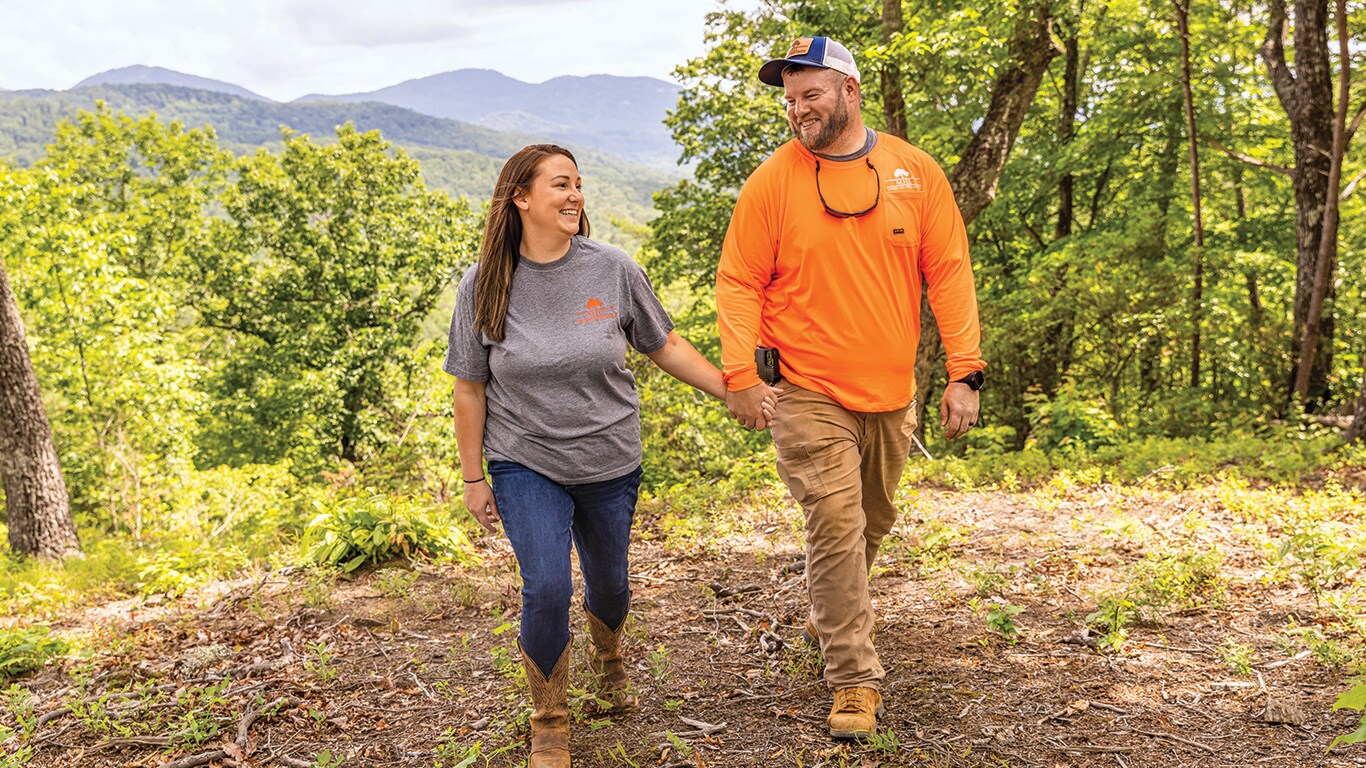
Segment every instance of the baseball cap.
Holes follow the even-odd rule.
[[[790,65],[800,65],[831,69],[859,80],[860,75],[851,53],[846,47],[824,36],[797,38],[792,44],[784,58],[769,61],[760,68],[758,76],[761,81],[772,86],[783,87],[782,73]]]

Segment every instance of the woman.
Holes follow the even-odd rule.
[[[488,532],[500,520],[515,552],[523,578],[523,609],[519,641],[533,704],[530,765],[534,768],[568,767],[567,665],[570,656],[571,546],[578,551],[600,698],[619,708],[635,704],[619,648],[630,597],[627,552],[641,472],[639,409],[633,377],[626,365],[627,343],[674,377],[720,399],[727,392],[720,372],[676,333],[642,269],[620,249],[591,240],[579,175],[572,153],[555,145],[532,145],[514,154],[501,169],[489,210],[479,260],[460,280],[444,369],[457,378],[454,398],[457,445],[464,469],[464,503]],[[489,478],[478,472],[487,455]],[[771,415],[776,391],[766,404]]]

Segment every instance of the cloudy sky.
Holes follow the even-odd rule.
[[[646,75],[668,80],[673,67],[703,51],[704,15],[720,7],[720,0],[231,0],[5,0],[0,9],[0,89],[65,89],[95,73],[139,63],[234,83],[279,101],[314,93],[365,92],[409,79],[461,68],[489,68],[531,83],[562,75]],[[753,9],[759,0],[726,0],[731,8]]]

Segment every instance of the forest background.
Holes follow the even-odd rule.
[[[935,461],[913,464],[909,478],[953,488],[1030,489],[1070,476],[1088,483],[1251,483],[1295,489],[1309,477],[1360,470],[1366,392],[1366,236],[1362,221],[1366,89],[1344,90],[1366,57],[1366,7],[1309,0],[1219,3],[1137,0],[962,4],[937,0],[769,2],[751,14],[721,8],[709,18],[709,52],[675,71],[685,88],[667,121],[686,165],[671,177],[592,152],[580,156],[594,226],[644,264],[686,338],[717,360],[712,280],[734,195],[751,170],[789,136],[778,93],[759,84],[752,73],[796,36],[824,30],[853,49],[864,73],[864,116],[871,126],[906,136],[944,164],[968,222],[988,364],[980,425],[960,441],[942,441],[934,418],[922,419],[922,440]],[[473,260],[497,153],[439,152],[417,137],[409,149],[353,127],[282,135],[254,146],[221,140],[222,127],[161,119],[136,100],[152,92],[168,112],[215,98],[168,88],[137,92],[112,88],[98,106],[75,114],[42,101],[9,100],[0,116],[16,137],[69,115],[42,148],[16,144],[0,170],[0,297],[17,308],[62,491],[29,492],[43,455],[6,423],[0,444],[10,542],[0,583],[19,675],[70,649],[48,638],[46,622],[66,607],[104,595],[180,595],[243,570],[314,565],[348,570],[396,556],[471,558],[474,527],[461,508],[448,376],[440,372],[453,282]],[[646,497],[704,517],[712,503],[776,485],[769,437],[736,428],[723,409],[632,356],[642,406]],[[1289,534],[1310,536],[1333,569],[1315,588],[1337,589],[1345,617],[1360,616],[1363,599],[1353,583],[1364,539],[1353,531],[1362,489],[1332,485],[1345,501]],[[936,336],[928,331],[919,351],[920,403],[935,408],[944,377]],[[1362,640],[1344,622],[1349,668],[1363,660]],[[16,402],[21,372],[1,381]]]

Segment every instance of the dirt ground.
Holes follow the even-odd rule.
[[[819,674],[820,656],[799,640],[807,609],[798,510],[775,491],[743,505],[687,515],[660,500],[642,505],[633,550],[634,605],[628,631],[631,670],[642,706],[626,715],[602,716],[584,692],[587,630],[576,629],[572,754],[578,766],[1117,766],[1364,766],[1366,747],[1325,751],[1333,737],[1353,729],[1360,714],[1331,711],[1348,673],[1284,642],[1287,627],[1330,627],[1324,611],[1304,587],[1265,579],[1265,556],[1240,535],[1240,523],[1209,490],[1175,492],[1101,487],[1051,495],[905,490],[903,519],[885,545],[871,585],[879,618],[875,640],[887,672],[882,738],[867,744],[834,743],[823,730],[830,699]],[[479,539],[480,563],[370,569],[336,582],[307,570],[254,574],[177,601],[123,600],[59,618],[53,629],[85,637],[87,653],[19,683],[29,696],[11,692],[0,722],[30,735],[8,739],[0,766],[439,766],[443,768],[524,765],[527,706],[515,648],[518,589],[510,548],[500,538]],[[1084,619],[1145,553],[1192,544],[1217,546],[1223,554],[1218,600],[1160,614],[1132,629],[1119,652],[1104,652]],[[1006,603],[1024,610],[1005,619],[992,629],[987,618]],[[1246,664],[1240,674],[1226,648],[1242,648]],[[22,743],[35,750],[23,763]]]

